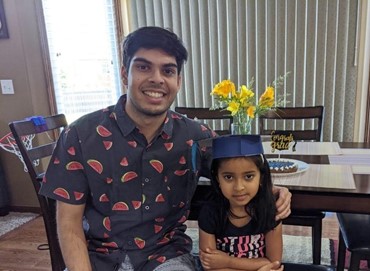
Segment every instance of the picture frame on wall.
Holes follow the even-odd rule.
[[[3,0],[0,0],[0,39],[4,39],[9,38],[9,35],[6,22],[4,6],[3,5]]]

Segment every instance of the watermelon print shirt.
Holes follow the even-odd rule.
[[[262,233],[258,233],[255,231],[256,227],[255,222],[251,220],[248,224],[242,227],[236,227],[228,220],[225,231],[221,233],[216,229],[222,228],[217,206],[209,203],[202,207],[198,220],[198,224],[201,229],[207,233],[215,235],[216,239],[216,247],[217,249],[227,253],[231,256],[237,257],[256,258],[265,257],[265,235]]]
[[[208,164],[206,152],[203,148],[196,148],[198,140],[215,136],[214,132],[203,125],[172,111],[168,111],[167,117],[157,138],[150,145],[124,111],[125,95],[123,95],[116,105],[87,115],[74,122],[62,132],[44,178],[40,194],[71,204],[86,204],[84,222],[84,227],[93,270],[113,270],[121,264],[127,254],[136,270],[152,270],[165,261],[191,251],[192,241],[184,232],[186,228],[184,224],[189,214],[190,202],[196,188],[200,170]]]

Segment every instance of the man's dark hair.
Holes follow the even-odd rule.
[[[127,71],[129,70],[129,66],[132,59],[134,55],[138,50],[142,48],[149,49],[161,49],[170,55],[175,57],[177,63],[178,73],[180,73],[184,63],[187,59],[188,53],[180,38],[176,34],[169,30],[159,27],[151,26],[140,28],[129,34],[124,40],[122,46],[123,64]]]

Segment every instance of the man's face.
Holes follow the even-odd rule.
[[[126,112],[131,116],[141,117],[156,116],[163,116],[175,99],[181,84],[181,76],[178,75],[178,69],[175,57],[169,55],[162,50],[158,49],[145,49],[141,48],[136,52],[131,61],[130,66],[128,71],[123,68],[122,73],[123,81],[127,88],[127,95]]]

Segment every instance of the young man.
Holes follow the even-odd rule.
[[[187,270],[194,270],[194,262],[190,253],[192,244],[190,239],[184,232],[186,228],[184,224],[189,213],[190,202],[196,188],[198,178],[202,170],[207,172],[207,156],[205,152],[195,148],[197,141],[215,136],[213,132],[195,121],[185,118],[169,109],[179,91],[181,83],[181,70],[187,58],[187,51],[180,40],[174,33],[159,27],[143,27],[128,35],[123,44],[123,58],[122,77],[128,93],[120,97],[116,105],[84,116],[73,123],[62,132],[47,171],[40,193],[57,200],[57,224],[60,243],[66,265],[69,271],[100,270],[154,270],[158,271]],[[279,193],[277,208],[282,219],[290,214],[290,199],[291,195],[287,189],[276,188]]]

